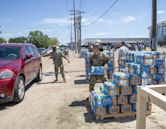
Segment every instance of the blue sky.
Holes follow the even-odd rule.
[[[51,37],[57,37],[62,44],[70,41],[70,31],[68,19],[69,19],[69,10],[72,9],[72,0],[7,0],[0,0],[0,6],[1,4],[0,13],[0,24],[2,33],[0,36],[7,39],[11,37],[22,36],[28,36],[29,31],[36,30],[40,30]],[[148,37],[149,33],[148,32],[148,27],[151,23],[151,0],[120,0],[107,14],[94,25],[88,26],[91,23],[107,9],[115,0],[82,0],[82,11],[87,12],[83,16],[82,38],[94,38],[98,37],[105,38],[103,37],[109,38],[128,37]],[[166,20],[166,0],[158,0],[158,22]],[[76,0],[76,9],[79,9],[80,3],[81,0]],[[69,2],[67,7],[67,1]]]

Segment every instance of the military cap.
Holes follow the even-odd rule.
[[[100,48],[100,44],[99,43],[95,43],[94,45],[93,43],[93,48],[98,48],[99,49]]]

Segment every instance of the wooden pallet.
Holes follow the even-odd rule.
[[[124,118],[128,117],[132,117],[136,116],[136,113],[134,112],[130,112],[128,113],[123,113],[113,114],[109,114],[97,116],[95,116],[96,120],[102,120],[106,118],[122,118],[126,117]]]
[[[132,117],[136,117],[136,112],[130,112],[128,113],[124,113],[112,114],[100,115],[96,115],[95,118],[97,120],[102,120],[108,118],[121,118]],[[147,111],[147,116],[150,115],[151,115],[151,111]]]

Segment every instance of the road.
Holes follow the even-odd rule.
[[[80,58],[72,52],[70,58],[71,63],[69,64],[64,59],[66,77],[67,79],[67,83],[63,83],[61,76],[59,76],[59,82],[54,82],[55,79],[54,74],[54,69],[52,64],[52,60],[47,57],[42,58],[43,64],[44,76],[43,80],[39,83],[34,83],[30,85],[27,89],[25,98],[22,103],[16,104],[11,103],[0,105],[0,129],[134,129],[136,125],[136,121],[135,118],[108,119],[101,121],[96,121],[93,116],[93,113],[91,112],[89,104],[86,98],[88,95],[88,85],[85,79],[84,64],[84,60]],[[152,115],[147,117],[147,125],[148,129],[166,129],[166,124],[163,122],[166,117],[166,113],[154,105],[153,111]]]

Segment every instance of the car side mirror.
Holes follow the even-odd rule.
[[[26,54],[26,59],[31,59],[32,58],[32,54]]]

